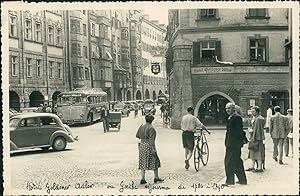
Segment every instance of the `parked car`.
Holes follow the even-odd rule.
[[[120,111],[122,114],[123,115],[129,116],[130,112],[130,110],[128,106],[127,104],[126,106],[126,104],[122,102],[119,102],[114,105],[114,110],[112,110],[116,112]]]
[[[66,148],[67,143],[71,143],[78,139],[78,137],[74,137],[68,125],[62,123],[60,119],[57,115],[50,113],[39,113],[27,112],[29,113],[20,114],[11,118],[10,119],[10,151],[13,152],[17,150],[23,149],[42,148],[43,150],[47,150],[51,147],[56,151],[60,151]]]
[[[150,99],[146,99],[148,100],[145,100],[143,109],[142,110],[142,115],[146,115],[150,114],[155,115],[156,111],[154,101]]]
[[[19,114],[21,114],[15,110],[16,109],[10,108],[9,111],[9,118],[10,118]]]
[[[123,103],[127,106],[130,111],[133,111],[132,105],[130,101],[123,101]]]
[[[137,104],[138,104],[140,109],[142,109],[144,104],[144,101],[142,100],[136,100]]]
[[[139,107],[136,101],[130,101],[132,110],[133,112],[137,106],[139,109]]]

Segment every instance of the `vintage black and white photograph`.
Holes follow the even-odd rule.
[[[144,2],[108,3],[14,3],[4,2],[1,15],[2,29],[2,59],[3,129],[4,195],[65,195],[69,194],[84,195],[90,194],[99,195],[149,195],[186,194],[192,195],[261,194],[297,195],[299,191],[299,8],[298,2],[257,3],[211,2]]]

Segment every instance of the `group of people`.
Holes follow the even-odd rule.
[[[46,104],[39,104],[41,105],[37,108],[37,112],[41,112],[42,114],[42,112],[51,113],[56,113],[55,107],[50,106]]]
[[[288,156],[288,149],[289,143],[293,144],[292,139],[293,128],[292,124],[292,109],[287,110],[288,114],[287,116],[280,114],[280,106],[274,106],[275,115],[271,115],[273,107],[268,108],[266,120],[261,116],[259,107],[254,105],[251,109],[252,119],[248,129],[250,137],[247,137],[246,133],[243,129],[243,120],[241,116],[241,108],[233,103],[227,103],[225,108],[228,116],[225,139],[225,157],[224,164],[225,166],[226,180],[223,186],[233,185],[236,183],[246,185],[248,180],[244,171],[263,172],[265,159],[265,131],[270,133],[273,143],[273,159],[277,162],[279,158],[279,164],[283,164],[283,146],[285,143],[285,155]],[[165,181],[158,176],[158,168],[161,166],[155,145],[156,131],[154,127],[151,124],[154,119],[152,115],[145,116],[146,124],[139,127],[136,136],[139,140],[139,168],[141,171],[141,179],[140,184],[146,184],[145,177],[145,170],[154,170],[155,177],[153,182]],[[197,117],[193,115],[194,111],[193,107],[189,107],[187,110],[188,114],[183,117],[181,123],[183,149],[185,149],[185,168],[189,169],[190,166],[189,161],[192,156],[195,144],[194,133],[198,132],[200,128],[208,131],[206,127],[200,121]],[[241,149],[247,142],[249,151],[248,158],[252,160],[252,166],[245,171],[243,161],[241,158]],[[237,177],[239,181],[235,182],[235,174]],[[252,147],[250,149],[250,142]]]

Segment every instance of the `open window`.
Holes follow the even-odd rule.
[[[217,40],[202,40],[204,41],[197,42],[193,42],[193,49],[192,47],[193,53],[193,64],[199,64],[203,62],[215,62],[216,58],[216,55],[218,60],[221,60],[221,42]]]

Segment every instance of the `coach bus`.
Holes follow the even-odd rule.
[[[86,123],[95,121],[101,119],[101,110],[104,106],[108,107],[107,93],[100,89],[76,89],[73,91],[63,92],[58,95],[57,106],[57,114],[61,119],[64,123],[69,124],[82,123]]]

